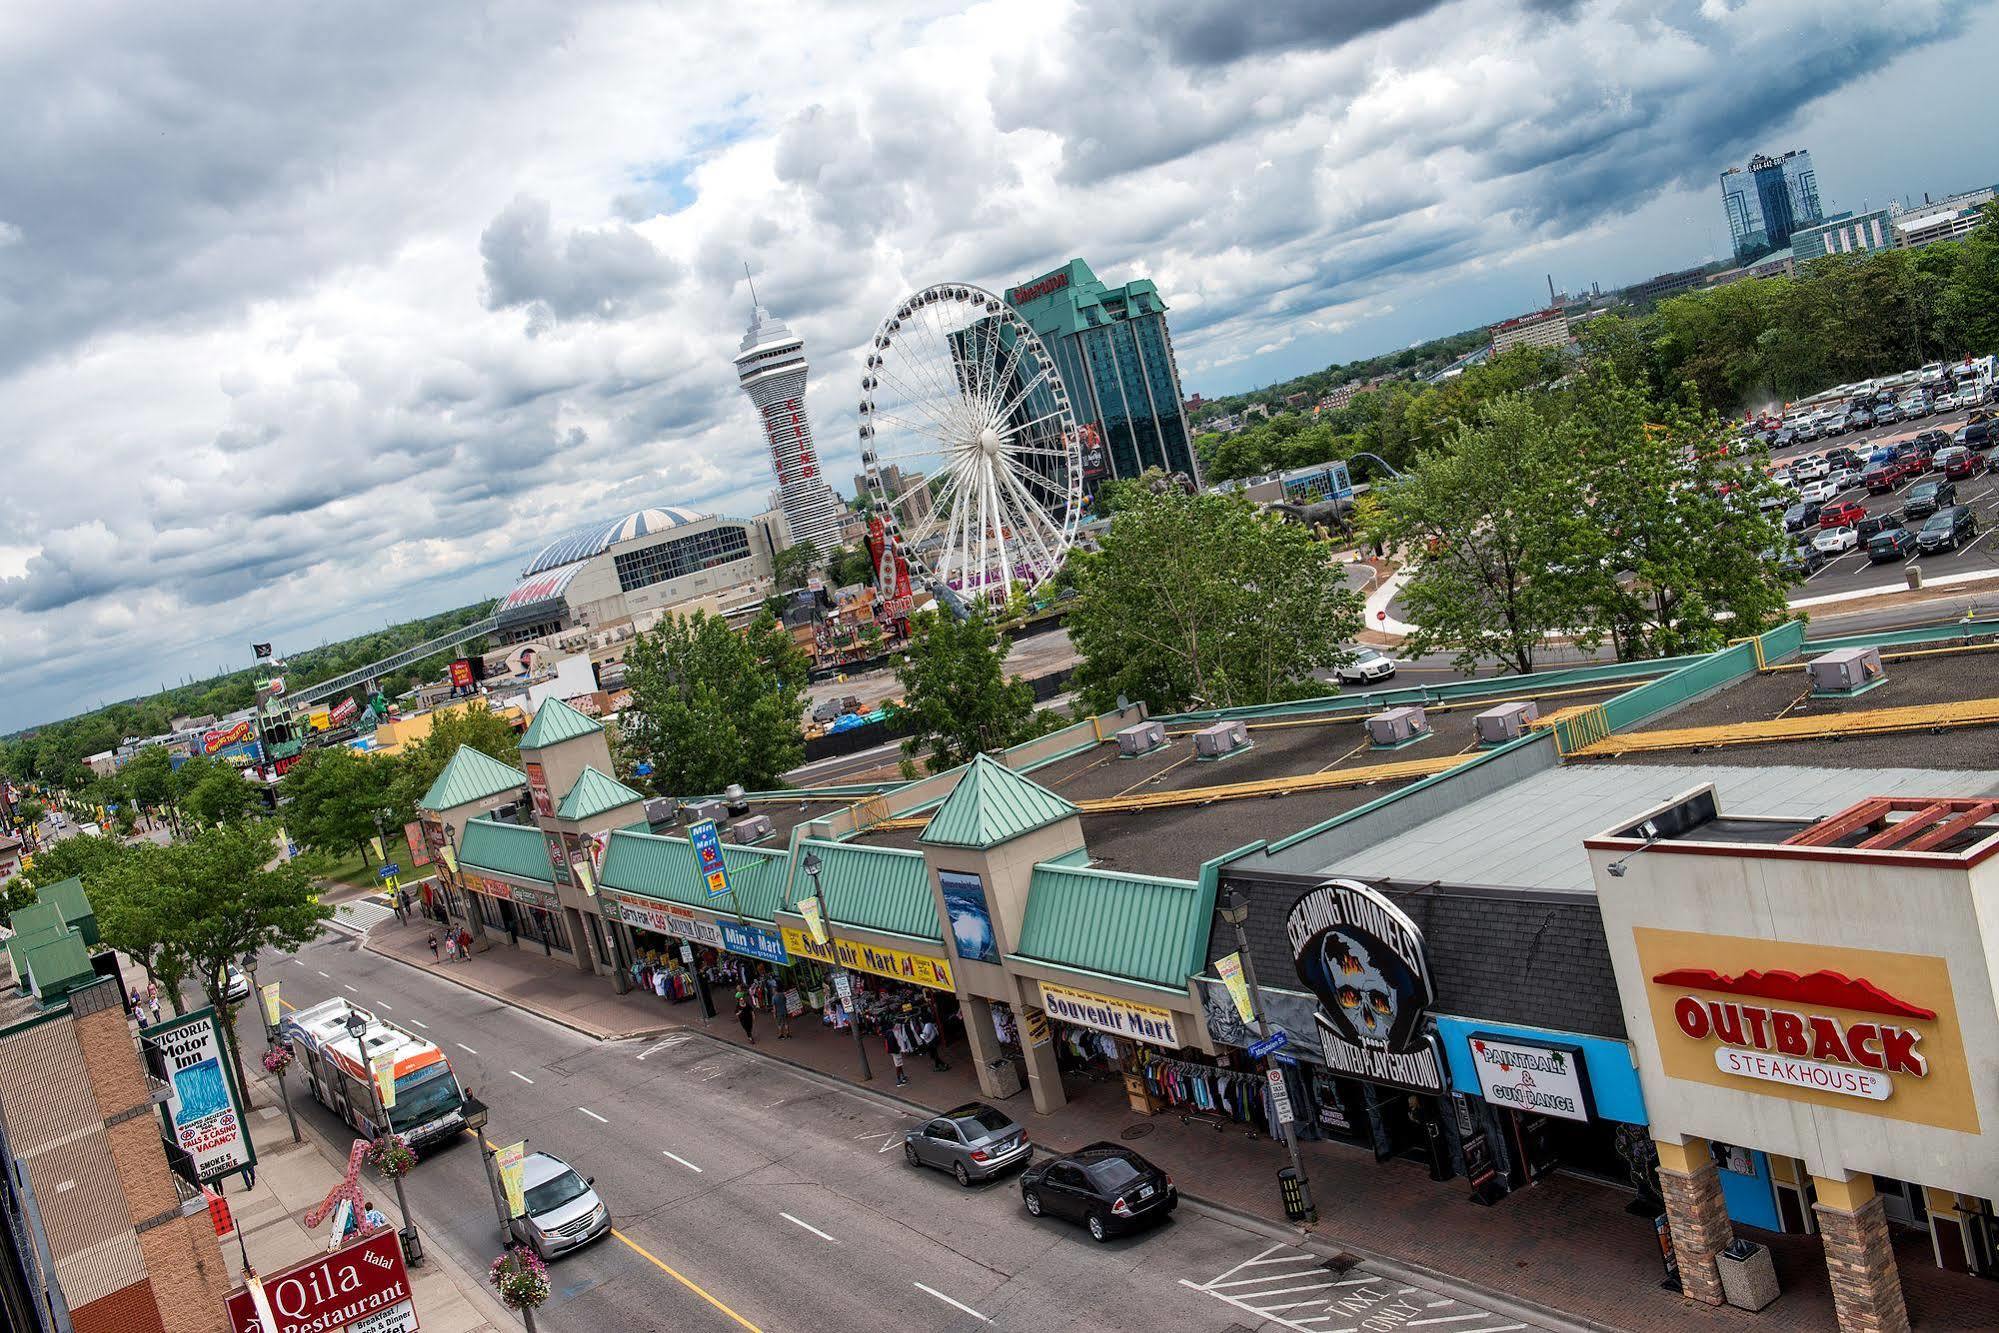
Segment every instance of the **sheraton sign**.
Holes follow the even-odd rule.
[[[1860,1112],[1974,1131],[1977,1123],[1946,967],[1943,959],[1638,928],[1636,934],[1665,1072],[1674,1077]]]

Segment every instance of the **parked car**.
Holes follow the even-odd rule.
[[[1953,410],[1966,410],[1981,405],[1984,401],[1984,389],[1975,383],[1960,386],[1953,395],[1952,404]]]
[[[1824,456],[1830,466],[1836,469],[1843,467],[1848,468],[1859,468],[1863,461],[1853,449],[1842,445],[1827,450]]]
[[[1904,415],[1897,401],[1891,398],[1877,404],[1872,410],[1874,424],[1878,426],[1890,425],[1902,420]]]
[[[508,1222],[514,1240],[532,1247],[544,1261],[580,1247],[610,1232],[612,1224],[608,1209],[594,1190],[594,1179],[581,1176],[564,1160],[544,1152],[533,1152],[523,1162],[524,1215]]]
[[[1954,443],[1970,449],[1981,450],[1995,443],[1991,423],[1987,421],[1972,421],[1957,431],[1953,437]]]
[[[1893,462],[1881,462],[1870,465],[1863,474],[1862,483],[1869,494],[1883,494],[1891,492],[1899,482],[1901,475],[1899,467]]]
[[[1817,503],[1795,503],[1784,512],[1784,523],[1787,531],[1794,532],[1816,526],[1820,516],[1821,508]]]
[[[1918,483],[1905,494],[1902,510],[1903,517],[1908,520],[1923,519],[1956,502],[1956,485],[1948,480],[1928,480]]]
[[[1799,497],[1804,501],[1824,503],[1836,497],[1843,488],[1828,479],[1810,481],[1799,489]]]
[[[1021,1174],[1022,1197],[1030,1215],[1067,1217],[1083,1223],[1098,1242],[1165,1218],[1177,1207],[1177,1190],[1169,1176],[1133,1150],[1110,1142],[1097,1142],[1071,1154],[1034,1163]]]
[[[1831,466],[1824,456],[1813,455],[1791,461],[1789,468],[1792,477],[1800,482],[1808,482],[1824,478],[1831,471]]]
[[[1878,564],[1904,560],[1915,553],[1917,548],[1917,536],[1904,527],[1895,526],[1876,533],[1867,540],[1867,553],[1870,563]]]
[[[955,1108],[905,1133],[905,1158],[911,1165],[933,1167],[951,1172],[962,1187],[1030,1160],[1033,1150],[1024,1127],[996,1108],[981,1102],[970,1102]]]
[[[1987,459],[1984,455],[1963,446],[1951,445],[1935,454],[1933,462],[1936,470],[1952,481],[1967,480],[1987,468]]]
[[[1969,506],[1951,505],[1937,511],[1924,525],[1918,535],[1918,548],[1921,553],[1927,554],[1956,549],[1976,535],[1977,529],[1976,518]]]
[[[1799,482],[1790,467],[1781,467],[1769,472],[1770,480],[1780,486],[1795,489],[1799,486]]]
[[[1342,683],[1362,684],[1393,677],[1396,671],[1396,664],[1394,660],[1369,647],[1359,646],[1353,649],[1355,655],[1354,659],[1335,668],[1335,676]]]
[[[1825,480],[1837,488],[1837,492],[1859,486],[1862,474],[1859,470],[1850,466],[1841,466],[1834,469]]]
[[[1951,433],[1936,429],[1929,429],[1918,433],[1907,442],[1910,447],[1925,449],[1934,452],[1952,443]]]
[[[1854,525],[1852,529],[1863,546],[1879,533],[1902,525],[1898,518],[1890,514],[1879,514],[1866,517]]]
[[[1934,464],[1935,452],[1928,445],[1912,445],[1903,451],[1900,461],[1907,476],[1919,476],[1931,470]]]
[[[1857,502],[1847,501],[1823,507],[1820,511],[1817,525],[1822,529],[1849,527],[1855,524],[1867,516],[1866,508]]]
[[[228,964],[226,968],[224,992],[225,999],[230,1002],[240,1002],[248,999],[251,992],[251,984],[249,979],[235,964]]]
[[[1851,430],[1863,430],[1870,429],[1876,424],[1874,411],[1864,403],[1850,407],[1847,414],[1847,427]]]
[[[1828,557],[1808,542],[1789,545],[1782,553],[1766,552],[1766,558],[1772,558],[1781,572],[1794,581],[1802,581],[1818,571],[1827,563]]]
[[[1901,418],[1906,421],[1913,421],[1929,414],[1931,410],[1930,399],[1918,390],[1906,394],[1900,401]]]
[[[1810,544],[1821,555],[1831,558],[1858,548],[1860,539],[1852,525],[1821,530]]]

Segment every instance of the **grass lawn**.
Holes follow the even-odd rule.
[[[321,878],[363,888],[373,888],[379,883],[373,865],[363,865],[362,853],[357,849],[335,858],[314,857],[312,873]]]

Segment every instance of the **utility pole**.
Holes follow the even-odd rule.
[[[1226,894],[1219,908],[1221,916],[1233,928],[1244,979],[1250,995],[1259,1037],[1267,1040],[1272,1034],[1265,1015],[1248,940],[1244,928],[1249,912],[1249,898],[1233,887]],[[1283,1136],[1298,1183],[1306,1222],[1317,1222],[1317,1211],[1312,1199],[1307,1172],[1299,1152],[1294,1125],[1290,1120],[1280,1117]],[[1260,1062],[1266,1077],[1274,1067],[1267,1054]]]

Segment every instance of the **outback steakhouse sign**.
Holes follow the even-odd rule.
[[[399,1240],[393,1231],[384,1231],[332,1253],[264,1278],[264,1290],[276,1323],[270,1328],[263,1327],[247,1289],[231,1293],[226,1303],[233,1333],[414,1333],[419,1327]]]
[[[1977,1121],[1944,959],[1940,958],[1636,929],[1665,1073],[1677,1077],[1850,1110],[1977,1132]]]

